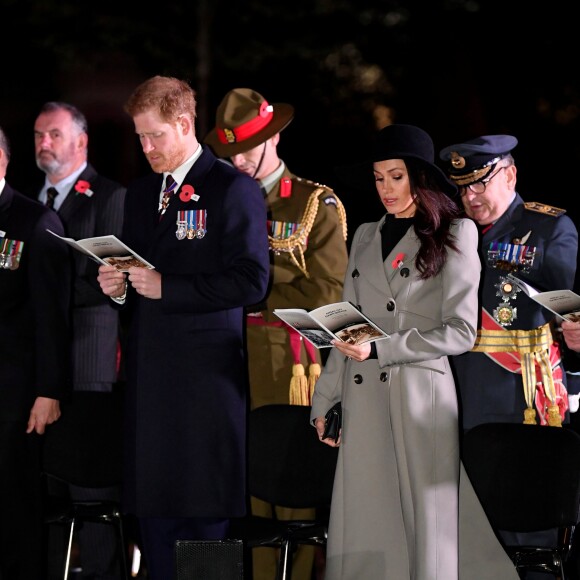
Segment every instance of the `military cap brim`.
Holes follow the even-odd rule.
[[[516,138],[510,135],[486,135],[461,143],[457,143],[444,148],[439,152],[440,159],[446,163],[446,169],[450,179],[459,186],[464,186],[484,180],[491,174],[499,161],[509,154],[516,146],[518,142]]]

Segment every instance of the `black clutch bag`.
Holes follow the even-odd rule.
[[[325,428],[322,439],[333,439],[335,442],[338,438],[342,422],[342,411],[341,402],[337,402],[333,407],[331,407],[325,416]]]

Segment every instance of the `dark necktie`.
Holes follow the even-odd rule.
[[[164,214],[169,204],[171,198],[174,192],[176,187],[176,182],[170,174],[166,176],[165,184],[165,188],[162,193],[163,194],[159,211],[160,219]]]
[[[47,190],[47,197],[46,204],[49,208],[54,209],[54,201],[57,195],[58,195],[58,191],[53,187],[49,187]]]

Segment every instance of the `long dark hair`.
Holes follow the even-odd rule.
[[[453,220],[464,216],[463,209],[444,192],[436,176],[422,164],[411,158],[404,159],[408,171],[412,195],[415,197],[417,208],[414,218],[414,230],[420,241],[420,247],[415,263],[422,279],[427,279],[440,273],[445,264],[447,257],[447,247],[459,253],[455,237],[450,232],[450,225]]]

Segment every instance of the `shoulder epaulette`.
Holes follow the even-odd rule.
[[[296,177],[295,179],[300,182],[310,186],[314,188],[323,188],[327,190],[332,191],[332,188],[323,184],[304,178],[300,177]]]
[[[559,217],[567,212],[565,209],[559,208],[549,205],[537,202],[524,202],[525,209],[548,215],[555,217]]]
[[[319,184],[318,183],[308,179],[296,176],[296,178],[295,176],[296,181],[317,187],[319,186],[324,187]]]

